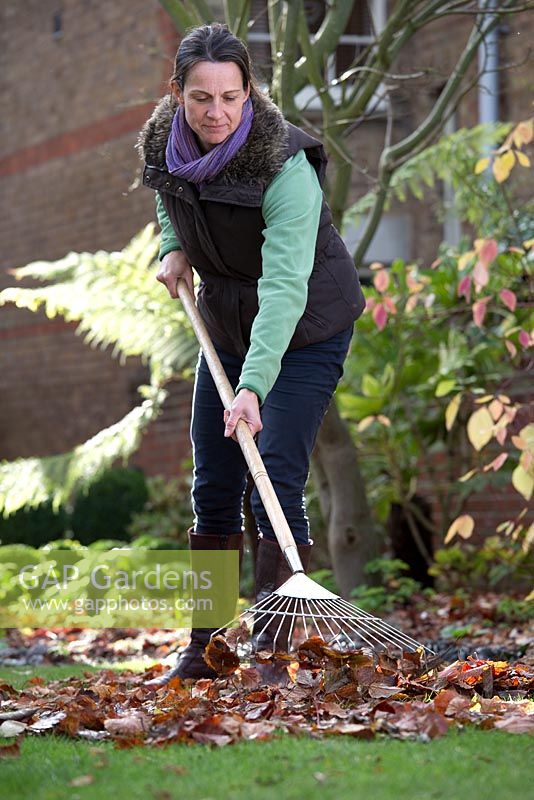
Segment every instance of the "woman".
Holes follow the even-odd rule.
[[[194,462],[192,497],[195,522],[188,536],[191,550],[242,549],[242,499],[248,470],[238,444],[231,438],[238,420],[245,419],[254,435],[306,568],[311,546],[304,501],[304,488],[316,434],[342,372],[356,318],[362,313],[365,304],[353,261],[333,223],[321,189],[327,161],[321,142],[284,120],[278,108],[255,86],[247,47],[220,24],[194,28],[182,41],[177,52],[170,94],[162,99],[141,132],[139,146],[145,162],[143,183],[156,191],[157,214],[162,233],[158,279],[176,299],[178,278],[183,277],[193,289],[193,267],[201,278],[196,302],[237,396],[229,411],[224,411],[202,354],[197,365],[191,427]],[[256,569],[256,593],[262,598],[291,576],[256,489],[251,499],[259,536]],[[194,623],[190,642],[175,666],[158,684],[177,676],[184,678],[214,677],[202,656],[212,630],[195,628]],[[270,644],[268,630],[257,645],[266,650]]]

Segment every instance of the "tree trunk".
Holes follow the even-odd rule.
[[[367,500],[365,485],[359,468],[357,452],[350,435],[348,427],[341,417],[334,399],[320,429],[312,461],[322,513],[327,524],[329,549],[336,581],[343,597],[348,597],[352,589],[362,583],[370,583],[370,577],[364,573],[365,563],[378,556],[379,544]]]

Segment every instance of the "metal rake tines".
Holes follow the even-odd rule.
[[[355,649],[367,645],[373,650],[389,649],[392,645],[401,652],[421,650],[423,654],[435,655],[432,650],[380,618],[348,602],[309,578],[303,572],[297,571],[283,585],[255,604],[213,635],[242,622],[252,629],[251,649],[258,653],[263,650],[292,652],[293,637],[299,643],[313,636],[318,636],[329,645],[341,651]]]
[[[248,609],[245,613],[253,618],[254,637],[261,643],[262,635],[268,634],[273,650],[291,650],[292,635],[298,629],[302,630],[305,638],[317,635],[331,645],[351,645],[364,643],[375,649],[392,645],[405,650],[414,651],[420,648],[427,650],[421,643],[377,617],[345,601],[341,598],[330,599],[296,598],[275,592]],[[283,636],[284,641],[278,641]]]

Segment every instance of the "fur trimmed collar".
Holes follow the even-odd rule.
[[[261,183],[268,184],[281,169],[287,157],[288,127],[283,115],[271,100],[264,95],[256,94],[252,98],[254,113],[253,124],[246,142],[217,177],[217,182],[228,184],[239,183],[249,185]],[[166,168],[165,151],[178,101],[169,93],[161,99],[140,132],[136,146],[140,157],[150,166]]]

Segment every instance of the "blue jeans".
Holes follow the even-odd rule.
[[[341,376],[353,331],[352,326],[327,340],[286,352],[282,360],[280,372],[261,409],[263,428],[257,438],[257,445],[289,525],[297,543],[306,544],[309,540],[309,525],[305,506],[304,489],[309,470],[309,461],[320,425]],[[196,533],[227,535],[242,531],[242,500],[246,485],[247,467],[238,442],[224,436],[223,407],[202,352],[197,363],[190,437],[193,445],[194,475],[192,494]],[[275,541],[275,535],[256,488],[250,499],[258,531],[267,538]],[[233,389],[237,386],[244,360],[216,348]]]

